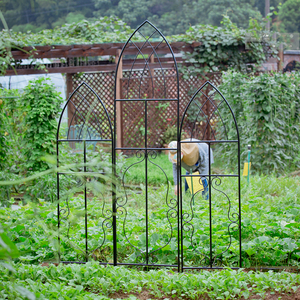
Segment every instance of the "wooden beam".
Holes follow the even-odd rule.
[[[45,64],[46,69],[44,70],[35,69],[31,68],[33,66],[27,65],[22,65],[22,69],[16,69],[17,74],[15,74],[14,70],[7,70],[5,75],[9,76],[20,75],[38,74],[55,73],[68,73],[91,72],[108,72],[115,71],[116,65],[110,63],[108,64],[95,65],[79,66],[72,66],[64,67],[66,66],[48,67],[47,69],[47,64]],[[157,62],[157,59],[154,59],[154,63],[149,64],[150,69],[161,68],[173,68],[174,66],[173,58],[169,57],[167,58],[160,58],[160,63]],[[138,59],[135,63],[133,67],[134,70],[139,69],[144,69],[144,60]],[[133,61],[132,59],[128,60],[123,60],[122,65],[124,70],[127,68],[131,69]],[[177,59],[177,63],[183,62],[181,58]]]
[[[62,67],[46,68],[45,70],[31,69],[17,69],[17,74],[15,74],[14,70],[7,70],[5,75],[7,76],[24,75],[34,74],[61,73],[69,73],[92,72],[108,72],[115,71],[115,64],[109,64],[109,65],[87,66]],[[167,69],[174,68],[174,63],[161,63],[161,65],[158,63],[153,63],[155,64],[150,64],[150,69],[161,68],[161,67]],[[135,64],[133,68],[133,70],[142,69],[144,68],[144,64]],[[126,68],[131,69],[132,65],[131,63],[124,63],[123,65],[123,69],[125,70],[128,69]]]
[[[51,45],[43,46],[27,47],[23,47],[24,51],[18,50],[12,50],[12,54],[15,59],[26,59],[30,57],[39,58],[58,58],[81,57],[97,56],[110,55],[115,56],[118,50],[123,47],[124,43],[108,43],[106,44],[100,44],[78,45]],[[191,44],[183,42],[175,42],[170,44],[174,53],[178,53],[184,49],[186,51],[192,51],[193,48],[200,45],[199,41]],[[143,49],[143,53],[147,54],[151,54],[153,50],[152,47],[148,46],[145,47],[144,42],[138,42],[134,44],[128,44],[126,48],[126,54],[136,54],[137,52],[136,46]],[[161,54],[165,54],[170,53],[170,49],[166,43],[154,42],[150,44],[155,48],[156,53]]]

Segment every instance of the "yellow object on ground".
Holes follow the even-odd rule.
[[[189,189],[192,195],[200,191],[204,191],[203,183],[202,182],[201,177],[197,177],[199,176],[195,177],[186,177],[186,180],[189,187]],[[192,173],[192,175],[199,175],[199,172],[194,172],[196,173]]]

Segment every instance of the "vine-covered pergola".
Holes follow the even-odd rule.
[[[151,47],[143,42],[136,41],[127,49],[126,56],[119,60],[123,43],[76,44],[74,45],[49,45],[30,47],[25,47],[21,49],[12,49],[11,53],[16,63],[14,69],[10,66],[6,72],[7,76],[52,73],[62,73],[66,74],[67,97],[73,92],[82,81],[87,82],[104,101],[111,118],[113,114],[114,85],[116,76],[116,82],[120,82],[116,91],[116,98],[122,98],[122,94],[126,87],[126,78],[132,70],[136,70],[137,73],[143,70],[146,58],[151,72],[151,77],[160,76],[155,70],[162,69],[168,70],[170,77],[174,69],[174,60],[168,54],[169,50],[164,43],[153,42],[152,45],[156,50],[159,60],[152,55],[153,51]],[[221,79],[221,74],[217,72],[205,74],[199,74],[186,78],[180,77],[180,115],[183,115],[183,109],[188,102],[192,93],[207,80],[218,86]],[[117,127],[118,136],[122,136],[122,139],[118,139],[118,147],[126,146],[126,141],[134,138],[137,132],[133,132],[129,129],[134,127],[137,117],[141,112],[138,107],[135,111],[123,109],[118,109],[117,120]],[[171,127],[175,125],[175,120],[170,116],[174,115],[176,108],[170,105],[160,113],[160,119],[155,120],[153,135],[149,135],[149,139],[157,142],[156,135],[162,133],[162,128],[166,126]],[[189,42],[177,41],[170,43],[179,66],[186,65],[190,65],[183,60],[182,52],[188,52],[193,53],[203,43],[199,42]],[[76,124],[71,124],[72,115],[75,114],[71,105],[68,109],[69,126]],[[135,58],[136,47],[143,48],[143,54]],[[31,59],[49,59],[50,62],[39,62],[39,66]],[[244,46],[239,46],[239,52],[245,52],[250,51]],[[119,61],[119,65],[117,74],[115,74],[117,61]],[[164,140],[162,136],[159,143],[164,144]],[[131,118],[127,118],[125,123],[125,116],[131,115]],[[150,95],[151,91],[143,96]],[[117,104],[122,106],[122,102]],[[206,139],[211,138],[206,135]],[[136,93],[133,89],[132,93]]]
[[[119,64],[118,72],[115,75],[116,64],[118,61],[124,43],[104,43],[100,44],[60,45],[38,46],[12,50],[12,55],[15,60],[19,61],[31,59],[48,59],[52,61],[51,63],[42,63],[42,68],[33,63],[20,63],[15,66],[15,70],[12,68],[7,68],[6,76],[53,73],[62,73],[66,74],[67,95],[70,95],[82,81],[88,82],[96,92],[103,95],[105,85],[105,96],[103,97],[107,107],[108,112],[112,114],[113,92],[114,76],[117,75],[117,81],[121,82],[126,75],[126,71],[132,69],[132,58],[129,53],[135,54],[136,48],[133,46],[129,47],[126,57],[123,57]],[[153,51],[150,46],[143,46],[143,42],[135,42],[137,47],[144,47],[143,55],[148,54],[149,67],[153,72],[152,76],[154,76],[155,69],[160,68],[172,70],[174,67],[174,61],[172,57],[168,57],[169,50],[165,44],[153,43],[157,53],[160,57],[159,61],[151,54]],[[181,41],[170,43],[179,64],[184,63],[181,52],[191,52],[202,43],[198,42],[189,43]],[[188,100],[189,86],[192,85],[198,86],[205,80],[201,77],[200,81],[193,78],[187,82],[182,82]],[[117,122],[119,136],[125,136],[135,133],[126,132],[126,127],[122,122],[122,115],[118,115],[119,122]],[[143,69],[145,62],[145,56],[136,58],[134,66],[135,70]],[[210,79],[215,78],[215,83],[219,83],[220,74],[211,74]],[[71,117],[74,113],[71,105],[68,110],[69,122],[71,126]],[[117,97],[121,98],[122,92],[122,83],[116,91]],[[166,119],[168,114],[172,114],[172,107],[170,107],[163,117]],[[117,142],[123,144],[124,138]],[[131,112],[134,116],[139,112]]]

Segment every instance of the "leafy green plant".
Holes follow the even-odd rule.
[[[64,299],[70,298],[75,299],[109,299],[120,297],[133,300],[145,295],[149,298],[181,298],[198,299],[204,297],[211,299],[233,299],[242,296],[246,298],[257,296],[263,297],[275,294],[279,296],[296,291],[300,280],[299,274],[284,272],[277,273],[273,272],[246,272],[227,269],[216,272],[203,271],[195,274],[191,273],[182,274],[169,270],[152,270],[148,272],[123,267],[101,266],[95,262],[90,262],[84,265],[63,265],[55,266],[50,264],[48,267],[18,264],[14,265],[16,272],[10,276],[8,271],[1,271],[0,275],[2,279],[0,286],[2,290],[1,299],[15,299],[20,296],[19,290],[12,290],[10,277],[21,287],[27,287],[33,295],[27,299],[35,297],[39,299],[56,299],[60,297]]]
[[[162,141],[164,145],[167,144],[168,144],[172,141],[176,141],[177,139],[177,126],[173,125],[175,126],[170,126],[163,132],[162,137]]]
[[[5,45],[9,42],[10,49],[18,49],[26,46],[39,45],[67,44],[90,43],[125,42],[133,31],[129,26],[117,17],[109,17],[101,17],[96,21],[91,21],[83,20],[51,29],[46,29],[42,30],[37,33],[30,32],[23,33],[5,29],[0,32],[0,39]],[[12,59],[11,52],[8,52],[9,56],[5,61],[7,65],[18,63]],[[5,47],[1,47],[0,51],[6,53]]]
[[[31,172],[47,170],[48,166],[42,159],[42,156],[54,154],[54,142],[56,138],[57,124],[56,118],[61,109],[62,98],[60,97],[59,93],[55,91],[54,85],[48,81],[51,79],[46,79],[42,77],[34,81],[30,81],[29,85],[24,89],[24,93],[22,97],[22,101],[23,105],[22,109],[25,114],[24,122],[26,126],[26,136],[27,142],[24,146],[23,152],[26,157],[25,167]]]
[[[299,104],[300,96],[300,76],[297,74],[266,74],[262,73],[257,76],[251,76],[231,71],[223,74],[223,81],[220,89],[232,108],[237,120],[240,132],[242,155],[242,160],[246,159],[248,143],[252,146],[251,154],[252,168],[255,172],[266,173],[275,172],[277,175],[299,166],[299,160],[295,160],[299,150],[299,132],[298,128],[300,119],[300,108]],[[232,148],[227,145],[221,145],[219,154],[231,165],[234,164],[235,155]],[[224,111],[224,121],[228,126],[228,137],[235,139],[235,130],[231,115]]]
[[[20,108],[20,96],[17,90],[10,90],[2,89],[0,92],[0,99],[1,105],[0,122],[2,122],[0,129],[1,133],[1,147],[0,145],[1,155],[3,158],[0,165],[2,170],[0,173],[1,180],[14,180],[23,171],[22,167],[24,160],[24,156],[22,151],[22,147],[24,142],[24,126],[23,122],[24,118],[24,114]],[[10,199],[11,192],[23,191],[22,187],[12,186],[0,186],[0,194],[6,202]]]
[[[198,76],[199,74],[209,72],[226,70],[232,68],[236,70],[246,72],[261,64],[266,59],[267,55],[276,55],[276,51],[274,47],[269,47],[271,44],[263,39],[263,28],[255,19],[250,19],[250,23],[247,30],[239,28],[230,20],[228,16],[225,15],[221,23],[223,27],[217,27],[209,25],[197,25],[190,27],[183,39],[189,43],[198,42],[201,44],[196,47],[192,53],[186,52],[184,56],[185,64],[181,68],[184,78],[194,75]]]
[[[0,120],[1,124],[0,129],[1,133],[0,138],[0,146],[2,150],[0,156],[0,165],[2,169],[8,168],[12,166],[12,156],[17,156],[19,149],[22,138],[21,140],[20,136],[21,134],[19,125],[20,125],[22,118],[22,112],[18,111],[19,105],[19,94],[17,90],[0,89]]]

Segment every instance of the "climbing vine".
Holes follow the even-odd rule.
[[[199,43],[192,53],[184,52],[185,66],[182,66],[181,71],[185,76],[197,74],[210,71],[219,71],[233,68],[240,71],[253,70],[255,66],[260,64],[270,55],[276,55],[276,50],[264,36],[263,27],[255,20],[251,19],[249,28],[245,30],[237,27],[226,15],[223,19],[221,27],[216,27],[209,25],[198,25],[190,27],[185,34],[168,37],[168,41],[184,41],[188,43]],[[116,17],[103,17],[95,22],[91,22],[84,20],[76,23],[68,24],[52,29],[43,30],[37,33],[28,32],[26,33],[14,32],[8,29],[0,31],[0,57],[2,64],[0,64],[0,71],[3,75],[6,70],[7,66],[14,66],[20,62],[14,60],[11,54],[11,49],[21,49],[27,46],[46,45],[56,45],[89,44],[115,42],[125,42],[133,31],[126,23]],[[34,48],[30,51],[34,52]]]
[[[209,25],[198,25],[190,27],[182,39],[188,43],[200,42],[200,45],[196,47],[192,53],[184,52],[184,58],[185,64],[180,68],[186,78],[191,75],[196,75],[201,73],[205,73],[213,71],[223,71],[229,69],[234,69],[243,72],[253,71],[270,56],[276,56],[277,53],[276,48],[269,40],[261,25],[255,19],[250,19],[248,30],[239,28],[226,16],[224,16],[221,27],[217,27]]]

